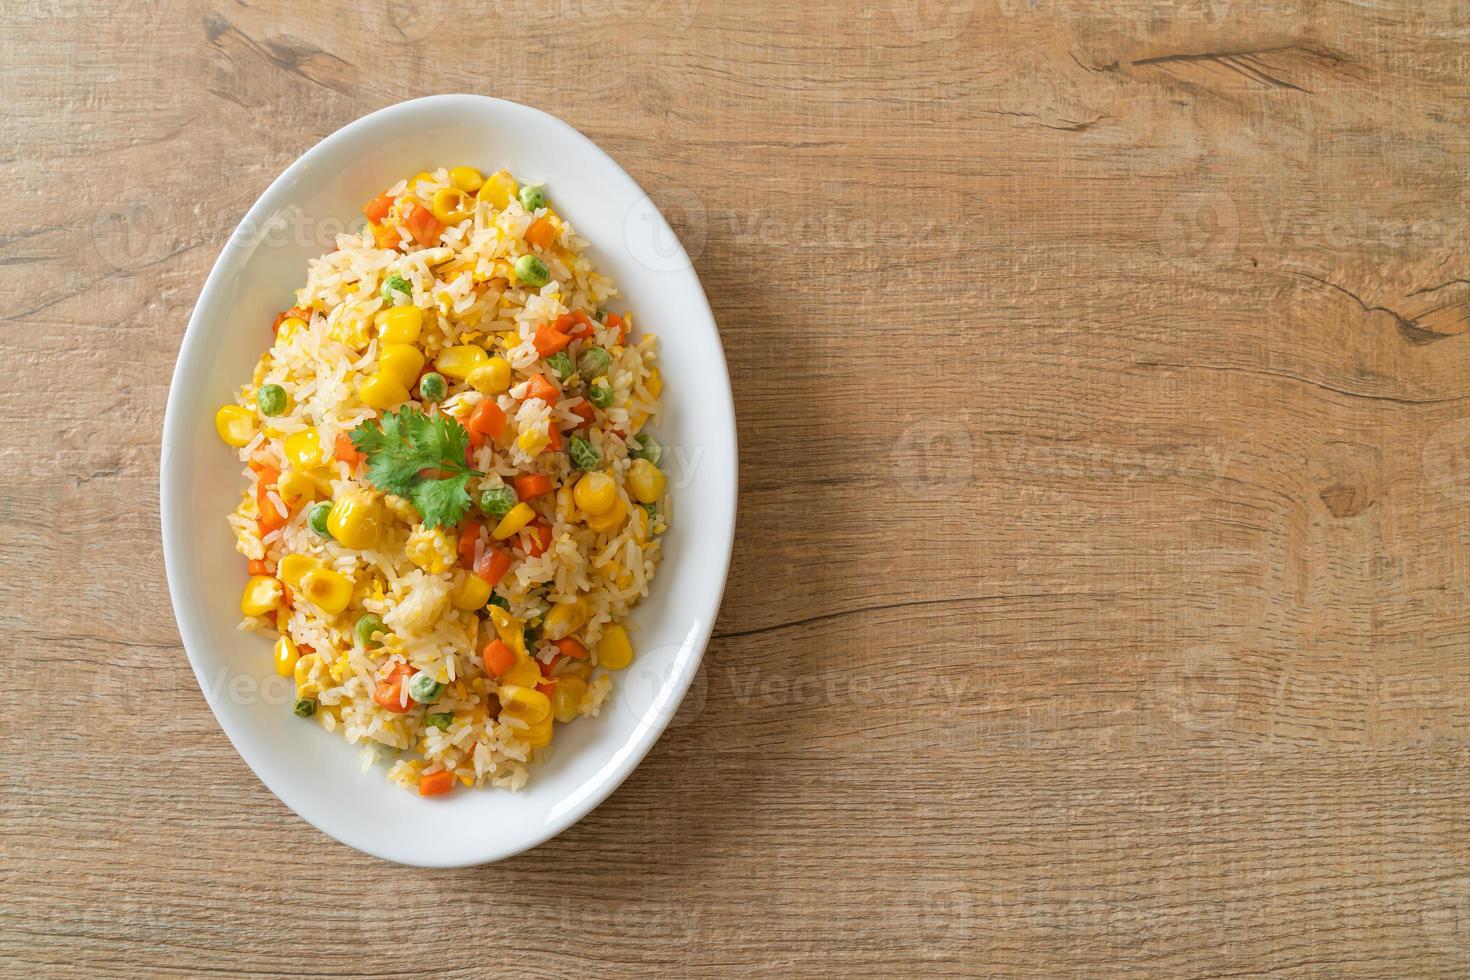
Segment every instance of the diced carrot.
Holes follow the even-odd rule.
[[[585,646],[575,638],[567,637],[559,640],[553,641],[554,645],[565,655],[574,659],[587,660],[589,655]]]
[[[471,519],[462,522],[458,545],[458,550],[462,565],[467,568],[474,564],[476,545],[479,538],[482,525],[479,521]]]
[[[419,205],[414,207],[404,220],[405,225],[414,239],[418,244],[428,246],[438,241],[444,227],[425,206]]]
[[[555,679],[546,679],[536,685],[536,690],[549,698],[554,694],[556,682]]]
[[[498,440],[505,429],[506,416],[493,399],[486,398],[477,405],[467,418],[464,424],[471,437],[473,443],[478,436],[482,445],[485,435]]]
[[[533,540],[525,549],[528,556],[533,558],[538,557],[545,553],[551,545],[553,535],[551,527],[539,518],[528,525],[528,529],[533,532],[534,536]]]
[[[280,476],[280,471],[273,467],[262,465],[258,470],[256,490],[259,529],[262,537],[284,526],[289,518],[281,515],[269,496]]]
[[[474,565],[474,572],[493,587],[502,579],[510,567],[512,562],[511,558],[501,549],[493,547],[487,547],[480,558]]]
[[[570,343],[572,338],[566,334],[558,330],[552,324],[543,324],[536,330],[533,340],[533,345],[541,357],[548,357],[562,350]]]
[[[555,237],[555,231],[551,223],[545,216],[534,220],[526,231],[524,237],[527,242],[537,248],[543,250],[549,249]]]
[[[493,676],[498,676],[503,673],[515,663],[516,657],[515,652],[506,644],[498,639],[489,643],[482,652],[483,663],[486,671]]]
[[[449,792],[453,787],[455,779],[454,774],[451,770],[444,769],[437,772],[421,775],[418,784],[418,794],[423,797],[441,795]]]
[[[569,407],[581,420],[573,429],[580,430],[590,426],[596,421],[595,408],[587,399],[582,399]]]
[[[539,398],[553,406],[560,397],[560,390],[545,378],[541,373],[532,376],[529,380],[525,395],[525,399]]]
[[[337,434],[334,444],[333,454],[335,459],[345,462],[354,469],[366,459],[365,455],[355,449],[349,432],[342,431]]]
[[[403,704],[403,694],[402,687],[413,673],[413,669],[406,664],[399,663],[388,674],[378,680],[373,695],[374,701],[386,710],[398,713],[406,713],[416,704],[411,697],[407,698],[407,704]]]
[[[380,224],[388,214],[394,201],[394,197],[384,193],[371,200],[364,206],[363,211],[368,220]]]
[[[549,475],[543,474],[527,474],[513,478],[513,482],[518,498],[523,501],[533,499],[551,492],[553,488],[553,482]]]
[[[271,573],[268,563],[260,559],[252,559],[248,561],[248,574],[252,576],[263,576],[270,575]]]
[[[380,249],[390,250],[399,248],[401,241],[401,237],[397,227],[374,224],[370,226],[373,234],[375,246]]]
[[[554,419],[549,426],[548,433],[547,449],[556,452],[562,451],[564,447],[563,436],[561,431]]]
[[[594,324],[584,311],[578,310],[569,315],[575,324],[569,328],[565,327],[559,327],[574,339],[583,339],[591,334]]]

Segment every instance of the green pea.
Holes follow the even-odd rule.
[[[285,412],[287,404],[287,396],[285,391],[279,384],[267,384],[260,387],[257,393],[257,402],[260,412],[264,416],[279,416]]]
[[[316,699],[303,697],[296,700],[293,709],[295,714],[299,717],[305,718],[310,717],[315,714],[319,703]]]
[[[599,347],[590,347],[583,352],[579,359],[579,371],[583,378],[589,381],[605,373],[610,363],[610,357],[607,351]]]
[[[328,526],[328,519],[331,508],[331,503],[326,501],[320,501],[310,505],[307,510],[307,523],[311,530],[319,536],[329,539],[333,537]]]
[[[379,646],[382,642],[374,638],[374,634],[387,632],[382,620],[377,615],[365,614],[356,621],[354,628],[355,636],[365,649]]]
[[[597,383],[590,386],[587,392],[587,398],[596,407],[606,409],[613,403],[614,397],[612,390],[606,385],[602,383]]]
[[[630,457],[645,459],[656,466],[662,457],[662,448],[655,438],[648,434],[639,434],[633,438],[633,444],[630,448],[629,453]]]
[[[522,206],[528,211],[532,212],[546,205],[545,195],[539,187],[528,185],[521,187],[518,195]]]
[[[497,593],[493,593],[487,603],[488,606],[495,606],[505,610],[509,611],[510,605],[507,599]]]
[[[583,471],[590,471],[596,469],[600,463],[600,457],[597,451],[588,440],[580,436],[574,436],[569,440],[568,449],[568,454],[574,464]]]
[[[412,297],[412,288],[408,281],[397,273],[392,273],[384,282],[379,293],[386,302],[391,305],[395,302],[395,294],[400,294],[406,297]]]
[[[544,262],[536,256],[530,255],[523,255],[515,261],[514,268],[518,281],[523,284],[535,288],[539,288],[547,284],[550,280],[550,273]]]
[[[424,401],[430,403],[439,403],[447,396],[447,383],[444,377],[435,371],[426,374],[420,379],[419,386],[421,396]]]
[[[545,359],[547,363],[557,375],[558,380],[564,381],[571,376],[573,370],[570,358],[564,351],[559,351]]]
[[[481,494],[479,504],[481,510],[486,516],[498,518],[504,517],[518,502],[518,496],[515,490],[508,485],[484,490]]]
[[[441,730],[448,730],[453,721],[453,712],[433,712],[426,714],[425,719],[426,723]]]
[[[444,685],[436,681],[428,672],[420,671],[410,679],[408,689],[410,697],[417,702],[426,703],[435,700],[443,690]]]

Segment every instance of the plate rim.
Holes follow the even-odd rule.
[[[668,224],[652,198],[632,176],[598,144],[564,120],[548,112],[511,100],[476,94],[454,93],[420,97],[384,106],[344,124],[302,152],[261,192],[225,241],[201,287],[182,336],[169,383],[159,449],[160,529],[166,584],[180,640],[200,690],[218,726],[251,772],[289,810],[330,838],[371,856],[403,865],[431,868],[470,867],[502,860],[538,846],[569,828],[594,810],[634,772],[667,729],[701,665],[727,588],[738,516],[739,468],[738,421],[722,338],[700,276],[676,232],[673,239],[700,304],[697,326],[709,328],[728,416],[729,461],[727,529],[719,551],[718,583],[706,608],[691,611],[693,654],[661,683],[655,701],[669,705],[653,725],[638,724],[623,743],[632,750],[612,775],[595,774],[601,781],[576,804],[510,845],[493,844],[449,857],[429,856],[344,837],[289,801],[251,756],[260,750],[244,748],[230,725],[225,724],[210,697],[202,656],[193,651],[208,645],[194,619],[205,614],[188,608],[180,583],[183,542],[171,514],[180,507],[172,486],[184,478],[171,459],[171,448],[184,440],[181,378],[191,377],[199,369],[206,331],[202,311],[230,277],[240,273],[231,267],[250,258],[244,239],[277,207],[276,197],[318,156],[392,116],[433,105],[477,105],[526,114],[554,127],[598,157]],[[626,243],[598,243],[599,250],[626,249]]]

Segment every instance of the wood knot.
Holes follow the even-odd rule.
[[[1320,455],[1309,465],[1309,477],[1320,498],[1330,514],[1336,518],[1345,519],[1357,517],[1369,509],[1379,496],[1381,453],[1374,447],[1352,443],[1334,442],[1325,445]]]

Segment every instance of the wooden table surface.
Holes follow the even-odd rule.
[[[1,660],[0,973],[17,976],[1122,975],[1465,976],[1470,969],[1470,680],[1470,251],[1470,7],[1462,0],[1326,3],[1309,0],[851,0],[826,4],[703,0],[485,0],[479,3],[65,2],[8,5],[0,17],[2,362],[0,617],[12,641]],[[549,844],[492,867],[444,872],[408,871],[347,850],[297,818],[251,774],[218,728],[186,664],[163,581],[157,497],[160,420],[182,331],[206,274],[234,224],[277,172],[324,135],[383,104],[449,90],[506,96],[558,114],[607,149],[664,208],[691,251],[720,325],[733,377],[741,436],[740,528],[724,607],[692,696],[641,768],[596,812]]]

